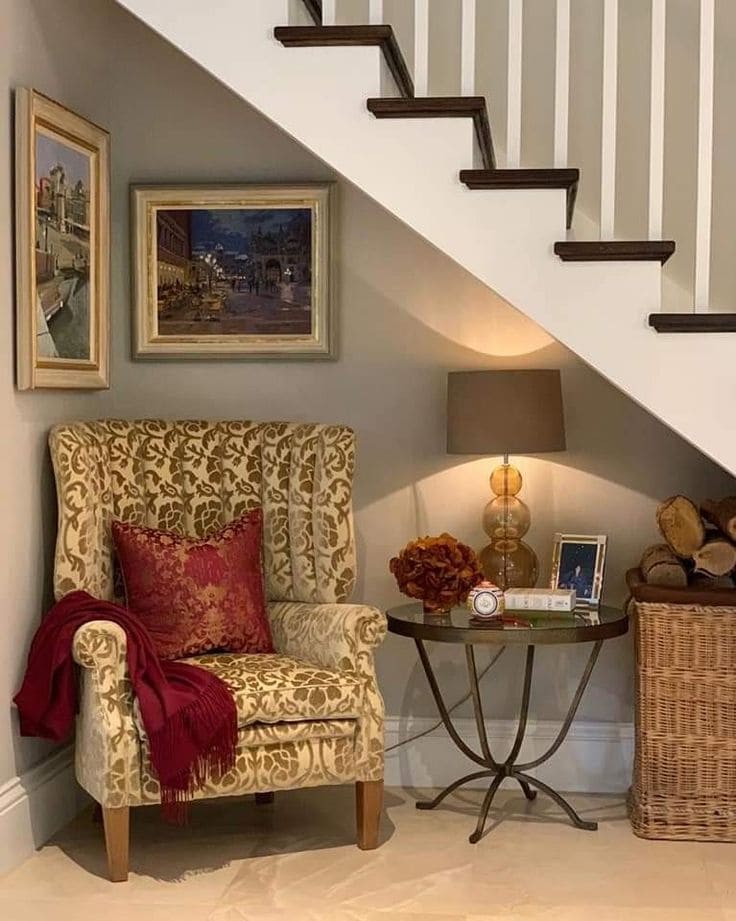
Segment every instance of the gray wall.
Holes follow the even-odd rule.
[[[337,253],[340,360],[323,364],[133,363],[129,357],[130,296],[127,194],[130,181],[279,181],[333,178],[329,169],[108,0],[1,0],[0,68],[6,89],[0,100],[0,253],[5,269],[0,287],[0,419],[4,434],[0,547],[5,625],[0,635],[0,784],[43,755],[44,745],[19,741],[11,723],[10,698],[20,677],[28,643],[49,596],[55,503],[44,441],[49,426],[56,421],[114,414],[340,421],[357,429],[359,451],[355,504],[360,563],[357,599],[385,606],[401,600],[386,567],[389,556],[418,533],[450,531],[478,546],[483,537],[479,522],[493,460],[466,462],[444,454],[443,396],[447,369],[496,367],[562,367],[570,450],[563,454],[519,459],[534,520],[530,538],[548,572],[552,534],[557,529],[609,534],[610,550],[606,595],[614,604],[624,597],[623,572],[655,536],[653,516],[656,499],[677,490],[704,496],[733,490],[733,481],[487,289],[344,181],[340,181]],[[113,154],[112,387],[110,393],[16,393],[13,378],[10,89],[17,84],[32,85],[111,129]],[[584,719],[628,720],[632,695],[630,642],[623,639],[608,643],[582,711]],[[390,636],[379,655],[380,676],[390,714],[433,712],[410,642]],[[577,678],[584,651],[552,650],[540,656],[541,671],[532,706],[536,717],[555,717]],[[519,658],[511,654],[498,678],[489,716],[512,714],[518,687]],[[437,650],[441,673],[452,693],[464,693],[463,664],[456,650]]]

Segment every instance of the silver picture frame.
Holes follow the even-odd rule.
[[[578,607],[598,608],[601,599],[607,547],[607,535],[586,535],[557,532],[554,536],[550,588],[575,588]]]

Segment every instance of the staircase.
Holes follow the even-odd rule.
[[[736,341],[726,333],[736,330],[734,314],[661,314],[662,266],[676,248],[671,240],[568,240],[579,176],[576,169],[565,167],[544,169],[496,168],[492,131],[483,97],[414,97],[414,80],[390,25],[349,26],[317,24],[322,10],[317,0],[302,4],[314,21],[301,25],[289,24],[290,0],[216,0],[216,10],[196,0],[117,0],[325,162],[549,332],[635,400],[732,473],[736,473],[736,433],[713,394],[731,395],[736,388]],[[660,335],[656,332],[688,331],[690,335]]]

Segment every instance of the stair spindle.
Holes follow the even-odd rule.
[[[414,78],[415,96],[421,97],[428,95],[428,61],[429,27],[428,0],[414,0]]]
[[[326,26],[335,25],[336,23],[336,0],[322,0],[322,25]]]
[[[618,0],[604,0],[603,47],[602,121],[601,138],[601,192],[600,215],[600,237],[602,241],[614,238],[616,179],[617,104],[618,50]]]
[[[378,25],[383,23],[383,0],[369,0],[369,24],[374,25]]]
[[[563,168],[567,166],[568,154],[569,114],[570,35],[570,0],[557,0],[556,13],[555,72],[554,127],[554,168]]]
[[[508,0],[508,54],[507,77],[507,135],[506,164],[507,168],[518,168],[521,160],[521,116],[522,92],[523,13],[522,0]]]
[[[697,170],[694,306],[696,312],[708,310],[710,293],[713,140],[715,0],[700,0],[700,36]]]
[[[460,92],[462,96],[473,96],[475,89],[475,59],[476,37],[476,0],[462,0],[461,13],[461,88]]]
[[[649,191],[648,236],[650,240],[660,239],[662,235],[663,218],[664,166],[665,89],[666,27],[666,0],[652,0],[651,49],[650,118]]]

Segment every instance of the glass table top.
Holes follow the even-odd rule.
[[[391,608],[387,611],[388,627],[392,633],[420,639],[454,643],[522,644],[527,645],[588,642],[615,637],[626,633],[628,629],[628,617],[622,609],[609,606],[600,606],[596,608],[579,608],[570,613],[538,611],[507,611],[503,616],[485,619],[476,618],[467,607],[459,606],[444,614],[425,613],[421,601]]]

